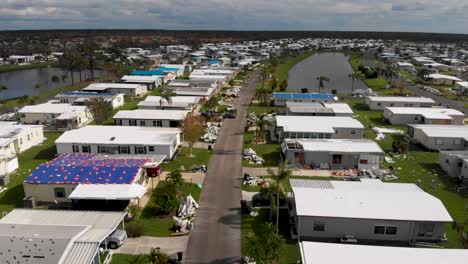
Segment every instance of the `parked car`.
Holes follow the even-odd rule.
[[[230,111],[229,111],[224,114],[223,117],[223,118],[227,119],[225,118],[236,118],[237,114],[237,110],[235,109]]]
[[[107,238],[108,247],[112,249],[115,249],[123,245],[127,239],[127,234],[125,230],[117,229]]]

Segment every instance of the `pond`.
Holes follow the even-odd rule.
[[[36,92],[35,88],[36,84],[40,84],[40,88],[37,92],[40,93],[48,92],[65,86],[71,85],[72,81],[70,72],[66,72],[59,68],[52,68],[44,68],[20,70],[0,73],[0,84],[5,85],[7,90],[1,92],[0,97],[10,99],[25,96],[34,96]],[[67,79],[64,81],[60,80],[57,84],[52,82],[52,76],[56,75],[60,77],[65,74],[67,75]],[[95,77],[102,77],[107,72],[96,70],[95,73]],[[80,79],[78,72],[74,72],[74,80],[76,84]],[[85,73],[84,71],[82,74],[84,80]]]
[[[336,90],[339,94],[350,94],[352,87],[352,79],[348,76],[354,72],[349,62],[347,56],[341,53],[320,53],[309,57],[295,65],[289,72],[288,79],[288,90],[295,92],[301,92],[301,88],[307,88],[309,92],[318,92],[319,82],[316,77],[322,76],[326,76],[331,80],[328,82],[324,82],[325,89],[321,92],[331,93],[332,90]],[[361,81],[357,80],[354,85],[354,89],[364,89],[368,87]]]

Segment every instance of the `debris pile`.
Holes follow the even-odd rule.
[[[184,198],[181,202],[177,215],[178,216],[173,216],[174,225],[176,230],[176,232],[180,232],[184,233],[193,230],[193,222],[195,218],[196,214],[196,209],[198,209],[198,204],[190,194]]]
[[[239,91],[240,93],[240,88],[236,87],[233,87],[233,88],[226,90],[225,95],[229,97],[238,97]]]
[[[258,156],[256,152],[250,148],[246,149],[244,149],[243,154],[243,159],[249,161],[250,164],[258,164],[260,165],[264,163],[264,159],[262,157]]]
[[[207,127],[205,130],[206,133],[201,137],[201,140],[207,143],[213,143],[216,141],[220,128],[222,124],[221,122],[208,122],[206,123]]]
[[[385,139],[385,134],[404,134],[404,131],[397,129],[385,128],[377,127],[373,126],[372,129],[377,135],[375,139],[379,141]]]
[[[267,188],[269,187],[271,183],[271,179],[262,177],[251,176],[248,174],[244,174],[243,186],[244,185],[255,186],[259,186],[263,188]]]

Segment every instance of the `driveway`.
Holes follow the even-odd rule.
[[[254,73],[252,77],[245,84],[234,104],[239,111],[236,119],[227,119],[223,124],[208,167],[208,172],[204,181],[204,189],[202,193],[193,230],[190,235],[186,252],[183,263],[240,263],[241,255],[241,221],[240,208],[241,192],[242,158],[243,138],[247,109],[252,99],[254,90],[258,79],[258,73]]]
[[[187,236],[163,237],[155,237],[143,236],[136,238],[128,238],[126,242],[119,248],[113,251],[113,253],[130,254],[135,255],[144,254],[148,254],[151,248],[155,248],[160,247],[161,251],[169,255],[184,251],[186,247],[189,237]]]

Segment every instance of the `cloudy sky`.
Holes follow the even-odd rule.
[[[468,0],[350,0],[346,1],[334,0],[202,0],[0,0],[0,30],[27,29],[61,29],[96,28],[195,29],[254,30],[335,30],[402,31],[460,33],[468,33]]]

